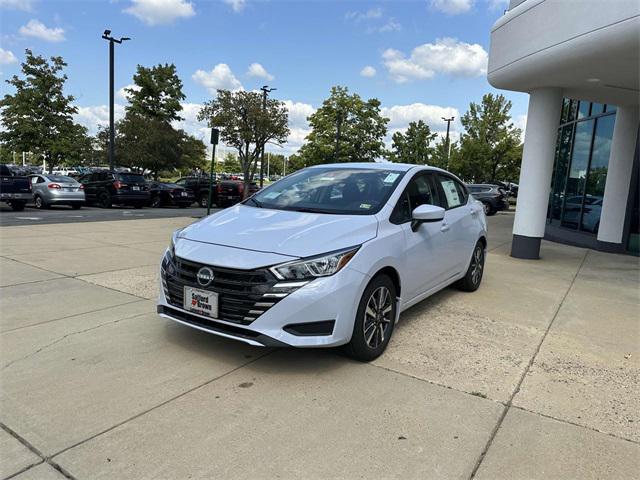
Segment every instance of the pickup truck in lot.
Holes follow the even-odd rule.
[[[0,201],[7,203],[14,211],[22,211],[28,201],[32,201],[32,195],[31,184],[29,178],[25,176],[18,176],[6,165],[2,164],[0,167]]]
[[[245,189],[244,182],[240,180],[223,180],[218,183],[217,188],[216,203],[219,208],[226,208],[239,202],[243,199],[244,187]],[[249,192],[247,196],[251,196],[259,190],[258,185],[253,181],[249,186]]]

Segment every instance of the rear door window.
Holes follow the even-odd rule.
[[[451,177],[442,175],[438,175],[438,180],[441,187],[441,191],[445,197],[447,206],[444,208],[452,209],[466,204],[467,200],[467,194],[465,188],[457,181]]]
[[[137,174],[119,173],[121,174],[117,174],[117,179],[122,182],[124,183],[131,184],[138,184],[145,183],[145,180],[143,175]]]

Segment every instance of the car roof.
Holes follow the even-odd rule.
[[[349,162],[345,163],[338,163],[315,165],[308,168],[325,168],[329,167],[338,169],[342,168],[346,169],[350,168],[357,169],[365,169],[388,170],[400,171],[405,172],[414,169],[440,171],[444,172],[444,170],[426,165],[420,165],[400,163],[390,162]]]

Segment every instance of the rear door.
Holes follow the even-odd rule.
[[[447,230],[449,237],[447,245],[448,256],[451,260],[450,273],[455,276],[466,268],[477,239],[475,218],[479,213],[479,207],[469,204],[469,195],[464,185],[452,176],[439,172],[436,177],[438,183],[440,195],[443,198],[446,210],[443,228]]]

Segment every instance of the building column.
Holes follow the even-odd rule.
[[[597,241],[621,244],[623,240],[623,233],[635,151],[638,131],[639,113],[637,106],[621,106],[617,109],[610,154]]]
[[[513,232],[511,256],[526,259],[538,259],[541,240],[544,236],[548,203],[562,102],[562,90],[557,88],[543,88],[530,92],[525,138],[519,183],[517,204]]]

